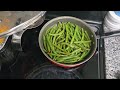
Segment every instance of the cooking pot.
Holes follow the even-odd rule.
[[[90,61],[90,59],[94,54],[96,50],[97,46],[97,40],[96,36],[94,32],[89,25],[80,19],[74,17],[66,16],[61,16],[63,17],[58,17],[51,20],[46,23],[42,28],[39,35],[39,45],[41,50],[46,57],[53,63],[62,67],[69,68],[78,66],[88,61],[89,59]],[[85,29],[88,33],[92,42],[91,45],[91,49],[89,55],[87,56],[86,57],[84,60],[76,64],[72,64],[68,65],[70,64],[65,64],[59,63],[53,60],[45,53],[43,49],[44,49],[43,44],[43,38],[42,38],[47,29],[57,23],[58,21],[63,22],[71,22],[78,25],[79,26],[80,26]]]
[[[115,36],[120,35],[120,33],[115,34],[111,33],[106,34],[106,36],[96,36],[95,32],[94,31],[91,27],[91,26],[87,24],[87,23],[80,19],[75,17],[67,16],[60,16],[62,17],[58,17],[51,20],[46,23],[42,28],[39,34],[39,39],[38,37],[39,43],[40,48],[43,53],[52,63],[57,65],[61,67],[67,68],[71,68],[79,66],[84,63],[90,60],[91,56],[92,58],[94,54],[95,54],[97,46],[97,39],[104,38],[112,37]],[[78,25],[79,26],[83,28],[87,31],[92,42],[91,44],[91,48],[90,53],[86,56],[84,60],[79,62],[76,64],[71,64],[73,65],[59,63],[53,60],[52,61],[52,57],[51,59],[44,51],[43,42],[43,36],[47,29],[54,25],[55,24],[59,22],[57,21],[64,22],[71,22]]]

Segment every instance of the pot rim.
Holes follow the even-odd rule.
[[[60,16],[55,18],[54,18],[47,22],[42,28],[39,34],[38,40],[39,44],[39,46],[42,52],[48,59],[49,60],[55,64],[64,68],[71,68],[76,67],[82,64],[83,64],[91,59],[95,52],[97,47],[97,37],[93,30],[92,30],[91,26],[87,24],[87,23],[80,19],[75,17],[69,16]],[[71,64],[67,65],[69,64],[64,64],[56,62],[57,61],[51,60],[53,59],[49,57],[44,51],[42,47],[41,42],[42,33],[44,32],[44,28],[48,25],[54,21],[58,20],[59,19],[67,19],[65,18],[70,18],[76,20],[80,22],[90,29],[93,35],[94,35],[95,41],[95,46],[93,51],[91,55],[86,59],[82,61],[75,64]]]

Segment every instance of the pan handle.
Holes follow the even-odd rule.
[[[13,46],[15,50],[22,51],[23,51],[22,48],[21,41],[23,33],[27,30],[23,30],[23,31],[16,33],[12,35],[12,40],[11,41]]]
[[[87,20],[84,19],[83,21],[87,23],[94,24],[102,25],[101,24],[103,23],[101,21],[97,21]]]
[[[113,37],[118,36],[120,36],[120,30],[115,31],[113,32],[114,31],[110,32],[104,33],[104,35],[100,36],[101,35],[97,35],[97,39],[101,39]],[[101,25],[103,23],[101,22],[89,20],[82,20],[85,21],[86,23],[95,24]]]
[[[101,35],[97,35],[97,39],[102,39],[111,37],[120,36],[120,30],[116,30],[118,31],[104,33],[104,35],[100,36]],[[100,25],[103,23],[100,21],[98,21],[86,20],[84,18],[83,22],[84,21],[87,23]]]
[[[104,33],[104,35],[100,36],[98,34],[97,39],[103,39],[112,37],[119,36],[120,36],[120,30],[117,31]]]

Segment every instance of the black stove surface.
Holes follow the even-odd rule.
[[[25,78],[25,76],[29,74],[30,71],[39,66],[42,67],[45,63],[53,65],[54,64],[50,63],[48,59],[44,56],[39,47],[38,39],[39,33],[43,25],[51,19],[52,18],[46,18],[46,19],[43,24],[36,28],[28,30],[23,34],[22,41],[23,52],[20,52],[16,58],[15,64],[14,62],[10,67],[9,65],[9,69],[7,68],[3,74],[8,76],[4,77],[7,78],[16,79],[14,78],[20,79]],[[105,78],[104,67],[104,50],[103,52],[104,47],[103,43],[104,41],[100,39],[98,39],[97,43],[98,43],[96,52],[92,58],[87,62],[84,64],[76,68],[68,69],[64,69],[67,71],[65,72],[70,71],[70,72],[72,71],[76,72],[79,76],[80,74],[80,78],[87,79],[100,79]],[[95,30],[96,35],[100,35],[102,31],[102,24],[88,22],[86,22],[92,26]],[[57,66],[56,67],[57,69]]]
[[[42,64],[48,62],[49,64],[49,60],[44,56],[39,47],[38,38],[39,33],[42,26],[42,25],[34,29],[26,31],[23,36],[23,40],[22,38],[23,43],[22,44],[24,52],[19,53],[18,57],[15,59],[17,60],[15,64],[12,67],[11,65],[11,70],[13,73],[12,72],[13,78],[17,77],[15,78],[24,78],[27,73],[29,72],[35,67],[39,65],[39,66],[41,65],[42,67]],[[98,45],[97,50],[94,56],[86,63],[76,68],[70,69],[71,71],[75,70],[81,74],[82,78],[87,79],[97,79],[101,78],[100,74],[99,59],[100,61],[99,56],[100,53],[99,48],[99,39],[98,41]],[[96,28],[97,31],[96,34],[99,34],[99,31],[100,27],[96,25],[96,26],[93,24],[91,24],[91,26]],[[48,20],[44,20],[46,21],[42,24],[44,25]]]

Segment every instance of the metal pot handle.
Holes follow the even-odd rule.
[[[120,36],[120,30],[117,31],[104,33],[104,35],[100,36],[101,35],[97,35],[97,39],[103,39],[113,37]]]
[[[27,30],[23,30],[23,31],[16,33],[12,35],[12,40],[11,41],[13,46],[15,50],[22,51],[23,51],[22,48],[21,41],[23,33]]]
[[[87,23],[96,24],[101,25],[102,23],[103,22],[99,21],[87,20],[84,19],[83,21]]]
[[[31,29],[37,27],[43,23],[45,18],[44,14],[42,17],[41,15],[41,18],[37,21],[31,25],[27,27],[27,28],[22,30],[22,31],[15,33],[12,35],[12,40],[11,41],[13,46],[15,50],[22,51],[23,51],[21,43],[22,37],[22,36],[26,30]]]
[[[97,39],[103,39],[112,37],[119,36],[120,36],[120,30],[116,30],[118,31],[115,31],[104,33],[106,35],[99,36],[101,35],[97,35]],[[101,20],[100,22],[96,21],[88,20],[82,20],[88,23],[96,24],[101,25],[102,24]]]

